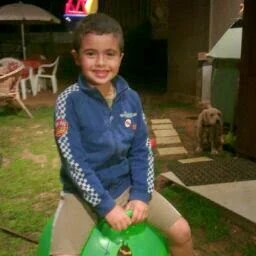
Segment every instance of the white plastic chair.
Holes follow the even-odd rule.
[[[44,79],[45,80],[50,79],[52,87],[53,93],[56,93],[58,89],[56,75],[60,57],[58,56],[54,62],[50,64],[43,64],[39,66],[37,74],[35,76],[34,82],[36,89],[37,87],[37,92],[39,92],[41,90],[42,84],[40,80]]]
[[[26,66],[25,65],[25,69],[28,71],[28,75],[25,77],[21,79],[20,84],[21,88],[21,92],[22,98],[23,100],[27,98],[27,87],[28,83],[27,83],[28,81],[32,92],[33,97],[34,96],[37,94],[37,90],[35,85],[34,80],[33,68]]]

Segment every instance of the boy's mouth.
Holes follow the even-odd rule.
[[[99,78],[104,78],[108,75],[108,71],[104,70],[105,71],[101,70],[96,70],[98,71],[94,71],[95,76]]]

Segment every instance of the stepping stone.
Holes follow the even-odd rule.
[[[156,137],[164,137],[173,136],[177,136],[178,134],[176,130],[154,130],[153,133],[154,133]]]
[[[191,158],[178,160],[178,162],[183,163],[181,164],[193,163],[200,162],[213,161],[213,159],[208,157],[194,157],[196,158]]]
[[[173,130],[174,128],[172,124],[155,124],[157,125],[153,125],[151,126],[152,130],[160,130],[169,129]]]
[[[170,124],[173,122],[169,119],[151,119],[151,123],[154,124]]]
[[[252,222],[252,223],[256,223],[256,202],[255,198],[256,190],[256,180],[234,182],[217,184],[202,185],[196,186],[187,186],[172,172],[166,172],[161,174],[161,175],[169,180],[182,186],[192,192],[198,194],[207,199],[239,215]]]
[[[174,144],[181,143],[181,141],[179,137],[180,136],[172,136],[170,137],[156,137],[157,146],[158,145]]]
[[[226,183],[217,184],[213,184],[198,186],[193,186],[189,187],[189,189],[201,195],[223,207],[224,207],[249,220],[254,223],[256,223],[256,202],[255,198],[256,190],[256,180],[251,180],[249,181],[245,181]]]
[[[189,153],[187,151],[184,147],[180,146],[181,147],[172,147],[162,148],[158,148],[157,150],[160,156],[171,155],[180,155]]]

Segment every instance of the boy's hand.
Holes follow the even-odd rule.
[[[142,201],[138,200],[133,200],[128,202],[125,208],[127,210],[132,210],[133,212],[132,219],[131,217],[132,223],[138,223],[144,221],[148,216],[148,205]]]
[[[126,229],[132,222],[130,217],[128,217],[125,211],[121,206],[117,205],[105,216],[105,218],[110,225],[113,229],[121,231],[122,230]]]

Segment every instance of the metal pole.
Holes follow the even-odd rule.
[[[23,58],[25,61],[26,57],[26,53],[25,38],[24,28],[24,24],[22,21],[21,27],[21,31],[22,41],[22,46]]]

